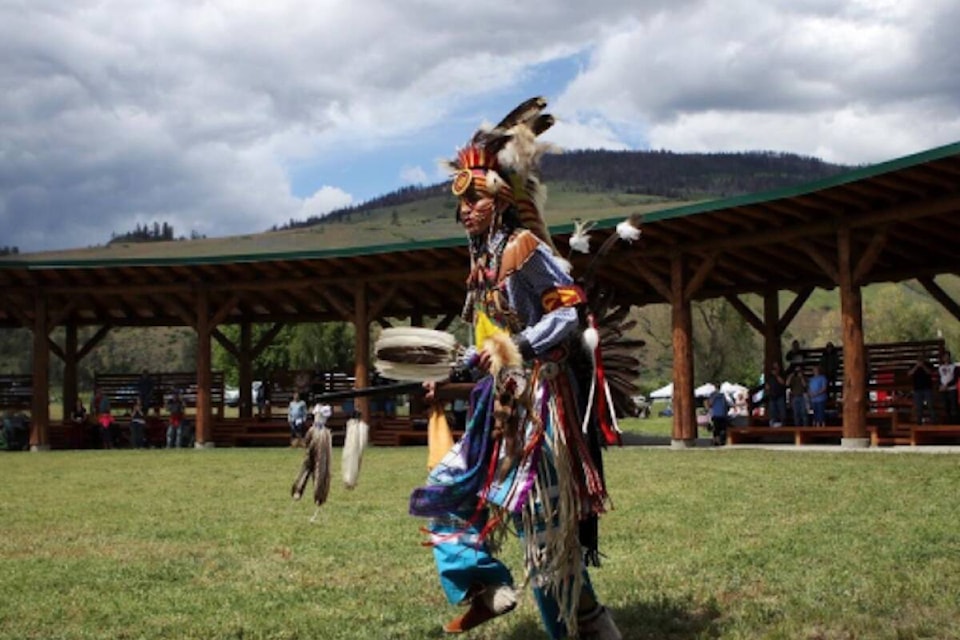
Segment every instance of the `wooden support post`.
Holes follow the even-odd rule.
[[[213,446],[212,436],[211,375],[211,320],[209,310],[209,294],[205,289],[198,292],[196,314],[196,329],[198,338],[197,347],[197,384],[195,438],[197,447]]]
[[[239,417],[244,418],[250,418],[253,414],[253,403],[252,384],[253,380],[252,355],[252,328],[250,322],[243,322],[240,327],[238,358],[239,396]]]
[[[35,308],[33,328],[32,379],[32,396],[29,442],[31,451],[49,450],[49,361],[47,307],[45,295],[38,291],[35,295]]]
[[[870,444],[866,428],[867,400],[866,373],[862,319],[862,299],[860,285],[853,280],[854,263],[850,228],[843,228],[838,231],[838,268],[841,310],[844,368],[842,403],[843,437],[840,444],[850,447],[865,447]]]
[[[360,388],[369,386],[370,380],[368,365],[370,349],[370,338],[366,283],[361,281],[355,289],[354,302],[355,348],[355,387]],[[364,419],[370,423],[371,417],[369,410],[369,398],[356,398],[356,407]]]
[[[781,335],[779,331],[779,296],[777,291],[769,291],[764,294],[764,372],[768,372],[773,362],[782,363]]]
[[[671,258],[670,298],[672,307],[673,371],[674,384],[673,403],[674,416],[672,437],[674,446],[681,447],[694,446],[696,439],[696,422],[693,379],[694,361],[692,342],[692,318],[690,302],[685,294],[684,265],[682,256],[678,254]]]
[[[78,393],[78,329],[76,323],[68,323],[65,327],[64,360],[64,367],[62,388],[63,404],[63,420],[67,421],[75,406]]]

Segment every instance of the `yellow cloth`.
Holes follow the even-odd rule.
[[[435,467],[453,446],[454,442],[444,411],[440,403],[434,403],[431,408],[428,423],[428,456],[427,467],[428,471]]]
[[[507,333],[506,330],[494,323],[487,314],[479,309],[476,313],[474,329],[475,337],[475,344],[478,348],[482,348],[488,338],[497,333]]]

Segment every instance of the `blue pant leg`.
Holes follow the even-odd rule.
[[[512,576],[508,568],[491,554],[486,542],[478,540],[480,530],[477,526],[458,519],[445,521],[433,520],[428,527],[434,538],[433,551],[441,585],[450,604],[458,604],[464,601],[472,587],[476,585],[490,585],[513,584]]]
[[[566,625],[559,618],[559,606],[556,599],[543,587],[534,586],[532,590],[545,629],[552,640],[557,640],[567,637]],[[583,572],[583,585],[581,593],[581,601],[597,603],[596,597],[588,571],[584,567]]]

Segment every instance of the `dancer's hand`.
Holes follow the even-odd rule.
[[[432,381],[428,381],[423,383],[424,395],[424,399],[428,402],[432,402],[435,397],[436,383]]]

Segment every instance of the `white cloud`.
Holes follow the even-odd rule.
[[[430,181],[425,170],[419,166],[404,166],[401,170],[400,177],[403,182],[413,185],[425,185]]]
[[[353,203],[353,199],[351,195],[335,187],[325,186],[303,201],[300,211],[299,219],[305,219],[324,216],[332,211],[349,206]]]
[[[378,195],[403,185],[446,179],[434,161],[462,144],[482,118],[498,118],[518,97],[547,92],[558,121],[548,138],[566,148],[659,148],[714,151],[758,148],[799,152],[844,162],[877,161],[960,139],[960,47],[955,46],[960,4],[947,0],[554,0],[536,12],[506,2],[484,8],[435,0],[388,1],[282,0],[267,3],[89,0],[0,3],[0,241],[26,251],[97,244],[143,223],[170,222],[178,235],[252,233]],[[571,67],[558,77],[541,72],[543,65],[575,55],[582,68]]]

